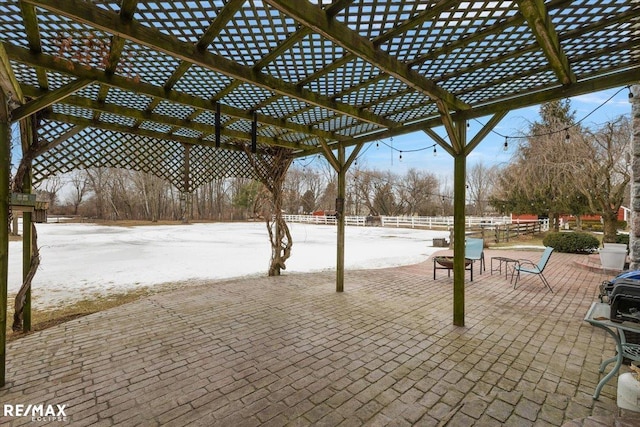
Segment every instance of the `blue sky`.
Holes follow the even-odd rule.
[[[424,133],[420,132],[383,140],[377,148],[375,142],[363,148],[357,164],[365,168],[385,171],[388,170],[401,175],[411,168],[428,171],[443,179],[453,180],[453,158],[441,148],[437,147],[437,155],[433,156],[433,148],[417,152],[405,152],[412,150],[428,147],[435,143]],[[539,119],[539,105],[511,111],[479,145],[469,156],[467,162],[468,168],[481,161],[486,166],[508,163],[515,149],[518,140],[509,140],[509,150],[503,151],[505,138],[499,135],[518,136],[527,130],[528,124]],[[631,105],[628,98],[629,91],[623,87],[570,98],[572,108],[576,113],[576,120],[582,120],[582,125],[591,128],[597,127],[622,115],[631,115]],[[470,121],[468,132],[469,141],[481,127],[480,123],[486,123],[489,117]],[[397,150],[404,150],[401,161],[399,158],[400,153],[387,147],[391,145]],[[445,136],[444,127],[436,129],[438,134]],[[616,92],[620,92],[608,101]]]

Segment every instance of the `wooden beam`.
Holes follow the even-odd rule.
[[[115,123],[99,122],[83,118],[45,111],[43,117],[55,121],[72,124],[80,126],[106,130],[118,133],[131,134],[156,139],[162,141],[171,141],[185,144],[206,146],[215,148],[215,141],[212,141],[189,137],[174,135],[168,135],[164,133],[145,129],[137,129]],[[227,144],[222,143],[221,148],[232,151],[238,151],[245,152],[241,145]]]
[[[165,90],[156,86],[129,78],[115,75],[109,75],[100,70],[87,68],[79,64],[40,53],[33,53],[26,49],[9,44],[4,44],[9,58],[36,67],[42,67],[66,74],[70,73],[79,77],[92,80],[130,92],[142,94],[198,109],[210,111],[215,114],[215,103],[204,99],[181,92]],[[302,125],[266,115],[259,115],[259,121],[265,124],[301,133],[320,136],[330,140],[338,140],[347,141],[348,137],[331,132],[323,131],[311,126]],[[222,114],[250,121],[253,119],[248,111],[222,104]]]
[[[467,157],[477,146],[495,127],[506,115],[509,112],[505,110],[497,113],[493,115],[489,121],[481,129],[464,148],[464,153]]]
[[[452,146],[446,142],[443,138],[430,128],[424,128],[423,131],[428,135],[440,146],[449,154],[452,156],[455,156],[455,152]]]
[[[134,21],[124,23],[117,14],[90,4],[84,1],[74,0],[22,0],[36,6],[64,16],[87,25],[118,35],[136,43],[144,45],[182,60],[260,87],[264,89],[304,101],[311,104],[370,123],[385,127],[395,127],[396,123],[374,114],[366,110],[336,101],[330,98],[276,78],[247,66],[236,63],[220,55],[199,49],[195,45],[181,41],[174,37],[167,35],[156,29],[144,26]]]
[[[35,152],[35,158],[54,148],[70,138],[76,135],[86,128],[86,126],[75,125],[71,128],[56,138],[49,142],[43,145],[40,149]]]
[[[24,97],[20,86],[14,74],[11,66],[9,57],[4,47],[4,45],[0,44],[0,91],[2,91],[10,104],[15,107],[24,103]]]
[[[486,103],[471,110],[457,113],[453,116],[466,119],[476,118],[494,114],[505,109],[512,110],[537,105],[554,100],[572,97],[627,85],[636,81],[640,72],[640,65],[635,65],[632,67],[626,67],[621,70],[612,70],[610,74],[602,74],[593,78],[586,77],[575,83],[565,86],[552,86],[510,97],[506,99],[501,98],[487,101]]]
[[[224,28],[242,6],[246,0],[231,0],[224,6],[222,10],[214,19],[208,28],[202,36],[196,45],[197,48],[204,51],[208,47]],[[177,82],[188,70],[192,65],[190,62],[182,61],[164,85],[165,90],[171,89]]]
[[[456,130],[454,122],[451,116],[448,108],[446,104],[440,100],[436,101],[441,116],[441,120],[446,130],[451,142],[451,146],[455,154],[461,154],[464,150],[464,146],[463,142],[459,140],[459,136]]]
[[[543,0],[517,0],[520,11],[527,21],[529,26],[555,74],[562,85],[568,85],[576,82],[576,77],[572,71],[567,57],[563,51],[559,41],[558,35],[545,7]]]
[[[147,121],[169,126],[176,128],[186,128],[201,132],[210,135],[215,135],[217,127],[207,124],[193,121],[159,114],[146,111],[142,111],[114,104],[108,104],[90,100],[91,99],[75,96],[71,96],[65,99],[65,104],[91,109],[103,113],[109,113],[131,118],[138,121]],[[311,146],[296,143],[282,140],[278,138],[259,136],[258,140],[261,144],[266,145],[279,146],[296,150],[306,151],[311,149]],[[237,139],[247,141],[251,141],[251,134],[246,132],[237,131],[226,128],[220,129],[220,134],[229,138]],[[171,139],[171,134],[166,134],[165,139]]]
[[[12,122],[18,121],[46,108],[62,100],[72,94],[91,84],[92,80],[78,79],[53,91],[46,92],[39,97],[13,110],[11,116]]]
[[[332,150],[324,139],[320,139],[320,142],[323,154],[329,163],[338,174],[342,167],[342,165],[335,156],[332,151]]]
[[[18,1],[27,37],[27,42],[31,51],[40,53],[42,50],[39,29],[35,7],[22,1]],[[36,75],[39,86],[48,90],[48,78],[45,70],[41,68],[36,68]]]
[[[348,169],[355,160],[364,145],[365,144],[358,144],[350,154],[345,163],[344,168]]]
[[[499,99],[469,110],[455,112],[450,114],[452,120],[468,120],[501,113],[506,109],[511,110],[538,105],[550,101],[565,98],[572,97],[627,85],[637,81],[637,77],[640,73],[640,65],[633,68],[587,80],[581,81],[568,86],[556,86],[525,94],[508,100]],[[353,138],[348,141],[340,141],[347,147],[361,143],[368,143],[374,141],[398,136],[442,126],[442,119],[440,115],[436,115],[396,128],[373,131],[364,136]],[[321,151],[317,149],[304,154],[306,155]]]
[[[264,1],[287,15],[337,44],[366,61],[376,66],[388,74],[400,80],[410,87],[435,99],[441,99],[454,110],[464,110],[470,107],[450,93],[439,87],[432,81],[410,68],[405,64],[397,60],[383,50],[376,47],[373,42],[361,36],[344,24],[332,18],[322,9],[311,4],[301,7],[300,2],[293,0],[266,0]]]
[[[246,0],[229,0],[213,20],[196,45],[197,49],[204,50],[210,46],[213,41],[233,18],[246,2]]]

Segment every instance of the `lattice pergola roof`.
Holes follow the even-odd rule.
[[[267,153],[271,147],[286,147],[294,156],[302,156],[440,126],[445,120],[465,120],[565,97],[628,84],[640,79],[640,0],[482,0],[476,1],[258,0],[154,1],[9,0],[0,2],[3,73],[2,84],[14,94],[13,121],[38,113],[41,120],[40,136],[53,148],[35,161],[36,179],[77,167],[110,166],[144,170],[167,178],[181,188],[185,186],[181,169],[188,146],[193,164],[191,188],[218,176],[253,176],[245,147],[255,138],[257,150]]]

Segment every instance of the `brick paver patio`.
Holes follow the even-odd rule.
[[[391,425],[458,426],[483,425],[557,425],[589,417],[610,426],[616,410],[616,380],[605,386],[598,402],[591,397],[599,379],[598,364],[615,353],[612,339],[582,320],[590,304],[597,299],[599,282],[612,276],[575,267],[576,255],[553,253],[546,275],[555,292],[548,293],[537,276],[523,276],[516,291],[502,275],[489,273],[489,258],[500,255],[537,260],[541,253],[486,250],[487,271],[466,284],[466,327],[452,326],[452,279],[440,269],[434,282],[431,259],[415,266],[346,272],[345,293],[335,293],[334,273],[288,274],[278,278],[241,278],[159,294],[127,305],[71,321],[8,344],[7,386],[0,391],[2,404],[40,404],[65,405],[67,420],[46,425],[245,426],[323,425],[330,426]],[[0,425],[36,425],[30,417],[1,417]],[[629,417],[624,425],[637,425]]]

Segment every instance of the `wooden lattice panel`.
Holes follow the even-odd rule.
[[[265,105],[261,110],[262,113],[278,118],[284,118],[288,117],[296,112],[310,107],[305,103],[294,98],[284,97],[279,97],[272,102]]]
[[[24,23],[21,14],[18,2],[14,1],[15,2],[3,2],[6,3],[0,6],[2,33],[2,40],[7,41],[15,45],[26,48],[28,47],[26,31]]]
[[[60,97],[42,107],[40,117],[92,129],[92,135],[120,135],[122,140],[172,141],[172,145],[203,145],[205,151],[220,141],[222,150],[235,150],[252,140],[252,116],[257,115],[259,148],[284,147],[300,158],[321,152],[320,142],[347,145],[370,142],[380,137],[442,125],[436,99],[455,117],[469,119],[637,81],[640,70],[640,8],[637,0],[554,0],[541,3],[534,0],[422,1],[378,0],[288,2],[281,0],[221,0],[124,2],[117,0],[8,0],[0,3],[0,39],[10,61],[11,69],[29,101],[59,91]],[[242,156],[216,157],[239,164],[228,170],[245,171]],[[135,156],[155,156],[141,144]],[[214,128],[219,125],[221,137],[217,142]],[[214,116],[219,105],[220,121]],[[71,86],[76,93],[64,92]]]
[[[190,159],[191,183],[192,189],[196,189],[205,183],[218,179],[229,177],[243,177],[247,178],[258,179],[258,175],[249,161],[246,152],[217,150],[215,148],[199,146],[193,146],[190,151]]]
[[[215,43],[210,47],[211,51],[231,59],[239,64],[251,66],[262,59],[268,53],[297,29],[297,23],[292,19],[284,16],[260,0],[250,0],[245,2],[232,21],[223,30]]]
[[[261,104],[265,101],[273,97],[274,93],[265,89],[247,84],[241,84],[225,97],[220,100],[220,102],[230,105],[234,105],[244,110],[251,111],[256,105]]]
[[[265,69],[266,72],[285,81],[296,83],[305,79],[314,73],[341,58],[345,53],[343,49],[326,39],[316,34],[309,34],[303,38],[291,48],[286,51]],[[336,81],[335,87],[340,87],[339,81]],[[335,77],[344,77],[349,78],[349,76],[338,75]],[[325,90],[324,94],[332,95]],[[310,62],[309,57],[315,58]]]
[[[226,1],[219,0],[177,1],[151,1],[139,2],[134,15],[134,19],[151,28],[157,28],[164,34],[174,36],[181,40],[191,43],[196,43],[202,34],[202,29],[207,27],[211,19],[215,17],[225,5]],[[109,3],[120,3],[113,1]]]
[[[36,70],[21,63],[13,61],[11,61],[12,68],[17,80],[26,85],[33,86],[38,86],[38,80]]]
[[[135,170],[152,174],[164,178],[181,190],[184,185],[184,150],[182,145],[171,142],[155,140],[134,135],[124,135],[102,130],[87,128],[78,133],[36,159],[33,168],[34,182],[39,182],[51,176],[66,173],[74,170],[98,167],[108,167]],[[45,141],[50,141],[60,134],[58,127],[64,129],[68,127],[63,123],[48,122],[39,130],[39,138]]]
[[[209,99],[213,98],[221,91],[227,87],[232,83],[232,79],[220,73],[212,72],[199,66],[191,66],[188,70],[175,85],[174,89],[191,95],[205,99]]]
[[[155,86],[162,86],[171,75],[180,62],[177,59],[166,54],[157,52],[147,47],[134,43],[126,43],[123,52],[121,61],[119,62],[121,69],[121,73],[125,75],[141,81],[147,82]]]
[[[138,110],[145,111],[149,106],[152,101],[151,97],[139,94],[129,91],[124,91],[118,88],[110,88],[107,95],[105,102],[109,104],[113,104]],[[91,99],[97,99],[97,91],[96,93],[96,98]],[[98,86],[92,85],[93,88]]]
[[[359,58],[355,58],[337,68],[326,73],[318,75],[317,78],[306,83],[305,87],[313,91],[329,96],[333,96],[344,92],[354,87],[358,87],[363,84],[379,76],[382,72],[377,68]]]
[[[88,67],[104,70],[109,50],[111,34],[102,31],[60,15],[44,11],[39,16],[38,22],[41,38],[47,42],[42,44],[43,53],[53,55],[60,59],[78,62]]]
[[[353,92],[344,95],[339,98],[341,101],[360,106],[367,106],[371,104],[377,103],[381,100],[391,97],[401,92],[406,91],[407,87],[405,84],[396,79],[388,77],[366,86],[364,86]]]

